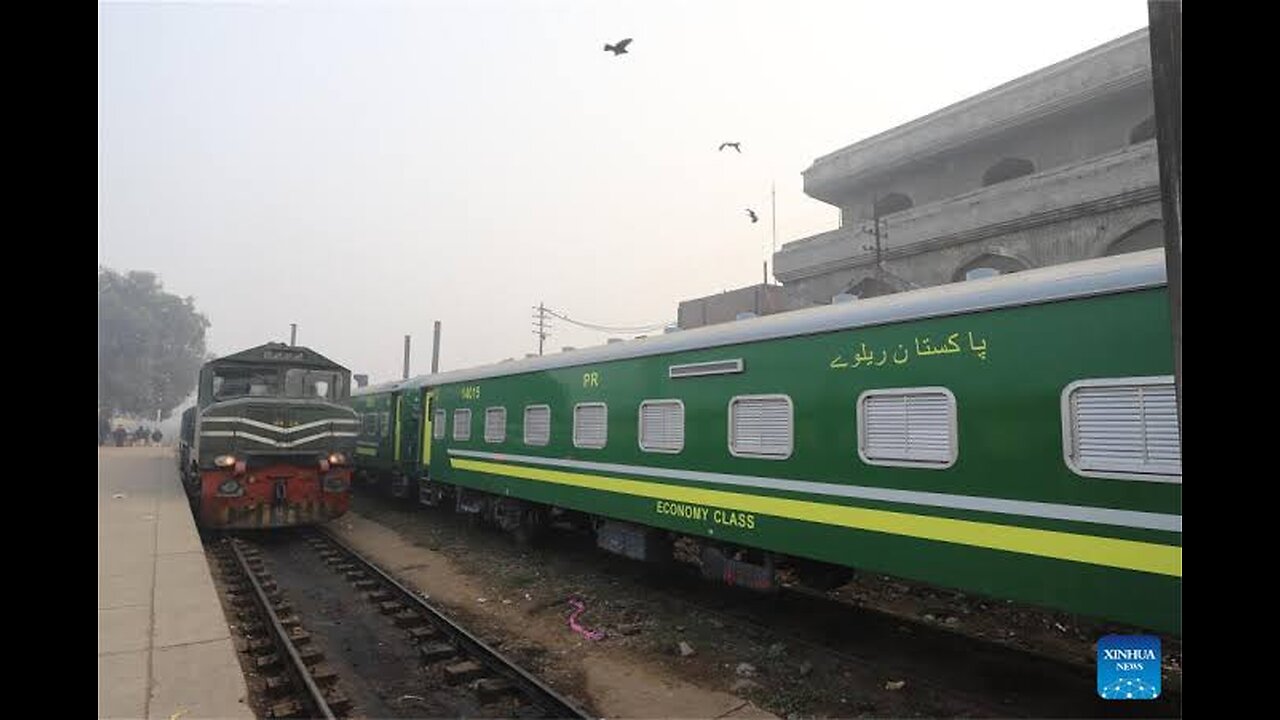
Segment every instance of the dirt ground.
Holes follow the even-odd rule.
[[[570,630],[566,619],[572,609],[559,589],[552,589],[534,562],[524,567],[504,566],[500,572],[475,572],[472,566],[461,566],[442,548],[434,533],[400,532],[353,512],[329,526],[361,552],[423,593],[432,602],[450,612],[489,643],[533,671],[567,697],[603,717],[769,718],[774,716],[755,707],[750,701],[691,680],[642,656],[614,638],[593,642]],[[591,623],[588,612],[581,622]]]
[[[583,557],[582,543],[567,552],[564,543],[524,548],[497,531],[473,526],[466,517],[358,496],[354,511],[329,526],[376,562],[414,585],[432,600],[571,699],[599,716],[656,718],[989,716],[995,713],[990,705],[971,705],[867,663],[838,661],[818,648],[783,640],[767,631],[654,592],[637,579],[637,564],[621,558]],[[832,594],[842,600],[1057,657],[1092,662],[1094,640],[1110,629],[1063,614],[873,575],[862,575]],[[1180,687],[1181,645],[1165,649],[1167,685]],[[586,631],[603,631],[603,639],[592,641],[570,628],[571,599],[578,599],[586,608],[577,619]]]

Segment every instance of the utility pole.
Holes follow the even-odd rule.
[[[536,312],[534,334],[538,336],[539,340],[539,347],[538,354],[543,356],[544,343],[546,338],[550,336],[550,328],[547,319],[547,309],[541,301],[539,305],[533,308]]]
[[[771,181],[771,210],[772,232],[772,251],[770,259],[777,253],[777,236],[776,213],[776,183]],[[768,283],[766,269],[766,284]]]
[[[771,209],[772,231],[772,250],[775,254],[777,251],[777,238],[776,215],[776,183],[771,182]]]
[[[290,323],[291,330],[290,341],[290,346],[296,346],[296,337],[297,323]]]
[[[410,350],[411,336],[406,334],[404,337],[404,345],[403,372],[402,379],[406,379],[409,377],[410,363]]]
[[[875,253],[875,260],[877,276],[881,276],[883,272],[882,261],[882,246],[881,222],[879,200],[873,201],[873,218],[874,230],[863,229],[862,232],[869,234],[873,234],[875,239],[874,249]],[[863,250],[872,250],[872,246],[863,245]],[[887,240],[887,227],[884,235]]]
[[[434,323],[434,333],[431,372],[434,374],[438,372],[439,366],[439,355],[441,339],[441,321],[437,320]]]
[[[1149,34],[1162,207],[1165,235],[1166,265],[1174,359],[1176,397],[1178,412],[1180,447],[1181,452],[1182,421],[1182,214],[1181,210],[1182,152],[1181,118],[1182,102],[1182,0],[1149,0]]]

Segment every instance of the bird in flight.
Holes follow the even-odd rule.
[[[749,217],[752,223],[758,223],[758,217],[755,211],[750,208],[746,209],[746,213]]]
[[[615,56],[628,53],[627,46],[632,42],[632,38],[626,38],[614,44],[606,44],[604,47],[604,51],[613,52]]]
[[[723,151],[727,147],[732,148],[739,153],[741,153],[740,142],[723,142],[719,147],[719,151]]]

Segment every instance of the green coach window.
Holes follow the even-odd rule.
[[[550,434],[550,421],[551,411],[547,404],[527,406],[524,411],[524,444],[534,446],[545,446],[549,444]]]
[[[506,407],[491,407],[486,409],[485,414],[484,439],[486,443],[500,443],[505,440],[506,422]]]
[[[793,405],[790,396],[775,394],[771,395],[737,396],[730,401],[728,410],[729,420],[729,448],[732,456],[771,459],[785,459],[791,456],[793,448]]]
[[[639,411],[639,444],[642,450],[649,452],[669,453],[674,454],[682,451],[684,442],[684,403],[677,399],[663,399],[642,401]]]
[[[471,433],[471,410],[467,408],[455,409],[453,421],[454,425],[453,430],[453,440],[458,441],[469,441]]]
[[[858,452],[864,462],[874,465],[898,466],[943,469],[953,465],[958,455],[955,395],[943,387],[918,387],[869,390],[861,394],[857,402]]]
[[[580,403],[574,406],[573,427],[573,445],[578,448],[601,449],[606,446],[608,433],[607,416],[607,407],[605,403],[591,402],[593,403]]]
[[[1182,483],[1181,454],[1174,381],[1172,376],[1139,377],[1081,380],[1068,385],[1062,393],[1062,416],[1064,456],[1067,465],[1077,474],[1088,477]]]

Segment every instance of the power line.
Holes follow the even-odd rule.
[[[576,320],[564,314],[549,308],[544,308],[546,313],[571,324],[588,329],[609,333],[628,333],[653,331],[666,328],[667,322],[636,326],[611,326]]]

